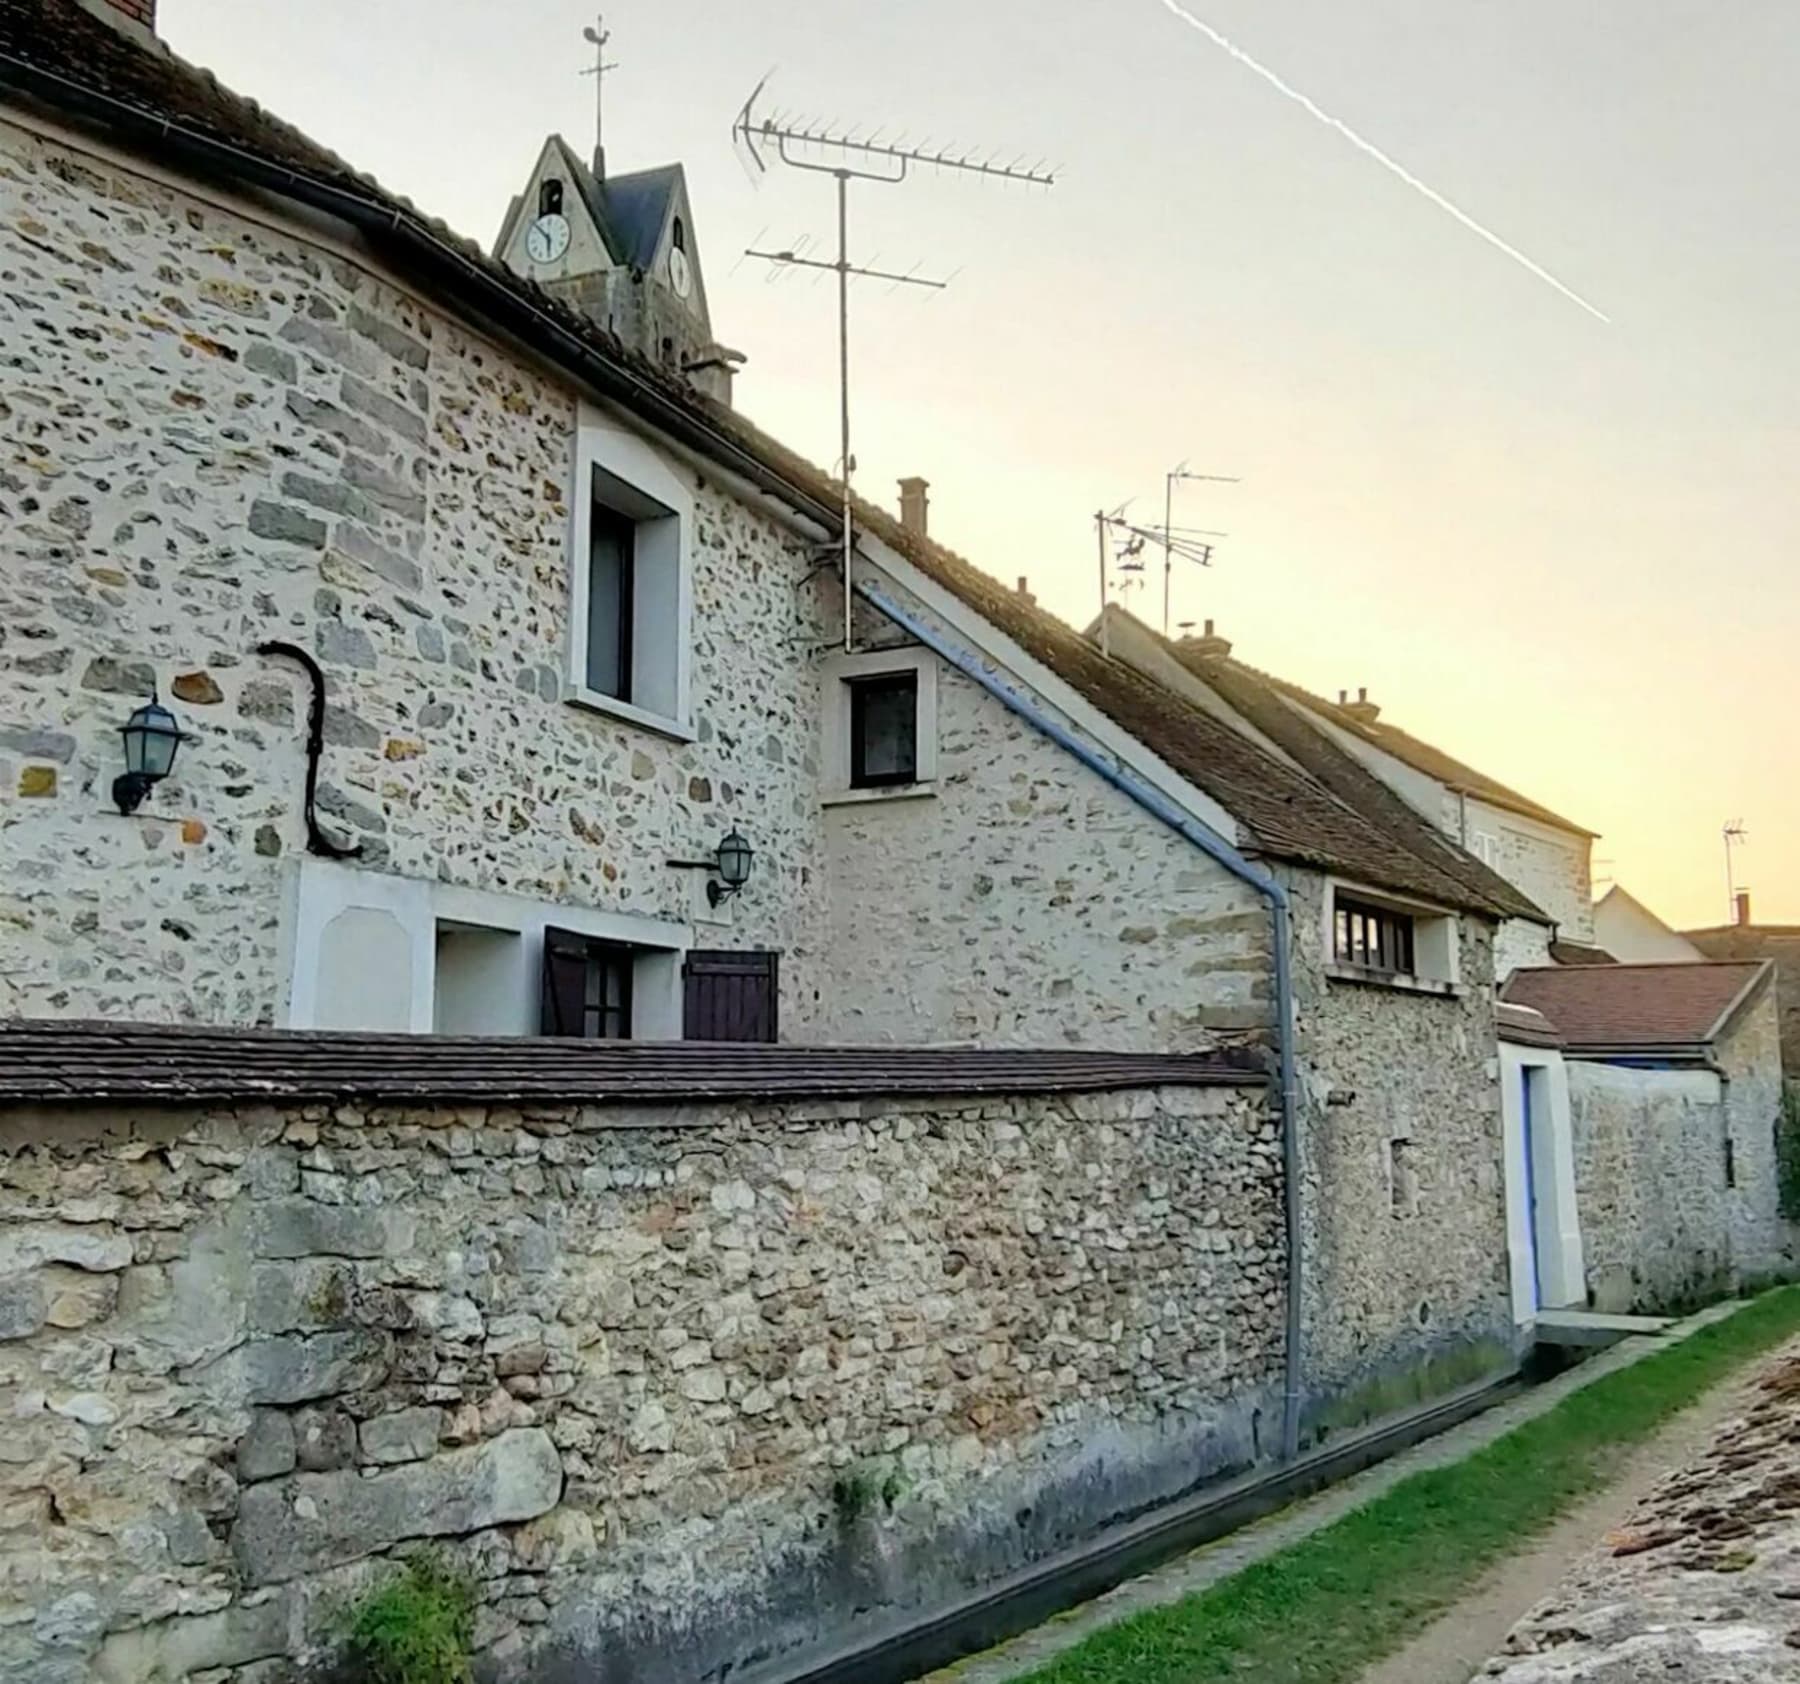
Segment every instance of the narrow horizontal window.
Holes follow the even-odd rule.
[[[1414,917],[1340,896],[1336,900],[1334,922],[1334,957],[1338,963],[1387,973],[1411,975],[1415,970]]]

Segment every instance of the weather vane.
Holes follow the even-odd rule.
[[[594,47],[595,63],[582,71],[582,75],[595,77],[596,113],[596,143],[594,157],[594,174],[603,179],[605,174],[604,155],[604,83],[606,74],[619,68],[617,61],[607,61],[605,54],[611,37],[604,25],[604,15],[597,14],[595,24],[584,28],[584,39]]]

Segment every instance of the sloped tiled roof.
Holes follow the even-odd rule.
[[[169,125],[286,173],[353,193],[446,250],[500,296],[509,296],[595,357],[628,373],[666,412],[676,408],[727,452],[734,447],[822,509],[841,501],[841,490],[829,476],[725,406],[715,404],[622,346],[613,336],[300,133],[167,50],[142,48],[68,0],[0,0],[0,89],[51,102],[79,122],[103,121],[80,96],[95,95],[153,119],[139,141],[148,147],[165,144]],[[1371,884],[1502,917],[1516,904],[1449,871],[1438,857],[1414,851],[1322,786],[1171,692],[1104,656],[1076,631],[945,548],[905,529],[884,511],[858,502],[858,522],[1065,681],[1092,705],[1234,814],[1268,854],[1341,873]],[[459,289],[445,289],[440,277],[426,283],[446,309],[473,313],[477,306]],[[388,255],[396,267],[419,266],[418,245],[396,245]],[[232,154],[208,151],[207,167],[229,173]]]
[[[1611,965],[1618,962],[1613,955],[1602,948],[1559,940],[1551,943],[1550,956],[1559,966],[1586,966]]]
[[[1514,972],[1502,992],[1504,1002],[1532,1007],[1556,1024],[1570,1050],[1648,1050],[1702,1047],[1715,1038],[1769,977],[1771,966],[1754,962],[1671,962],[1658,964],[1608,965],[1526,969]]]
[[[1563,1044],[1560,1030],[1541,1011],[1516,1003],[1503,1001],[1497,1006],[1496,1020],[1499,1039],[1513,1044],[1546,1047],[1559,1047]]]
[[[1254,668],[1228,658],[1210,657],[1168,640],[1140,623],[1138,630],[1160,642],[1165,650],[1341,801],[1417,855],[1428,860],[1464,886],[1465,891],[1511,915],[1549,925],[1554,921],[1520,890],[1466,850],[1456,846],[1302,711],[1286,700],[1279,685]]]
[[[405,1103],[535,1099],[547,1103],[640,1103],[648,1100],[833,1098],[881,1095],[1093,1092],[1155,1086],[1257,1085],[1268,1079],[1256,1056],[1243,1051],[1202,1054],[1120,1054],[1057,1050],[854,1048],[676,1042],[599,1042],[529,1037],[491,1038],[260,1030],[45,1019],[0,1021],[0,1104],[51,1101],[76,1104],[183,1099],[323,1101],[358,1098]]]
[[[1261,675],[1303,706],[1316,712],[1334,724],[1440,782],[1452,790],[1576,835],[1592,838],[1598,834],[1559,815],[1530,798],[1435,747],[1385,721],[1360,718],[1346,708],[1286,681]]]

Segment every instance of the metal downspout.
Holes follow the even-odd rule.
[[[858,579],[854,592],[1017,715],[1264,898],[1270,906],[1273,944],[1286,1252],[1286,1310],[1282,1456],[1291,1462],[1298,1454],[1303,1368],[1303,1279],[1298,1090],[1294,1051],[1294,1013],[1290,951],[1291,925],[1287,893],[1273,877],[1243,857],[1234,847],[1147,782],[1110,759],[1043,710],[990,665],[935,630],[873,582]]]

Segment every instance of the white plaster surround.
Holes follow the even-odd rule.
[[[647,439],[610,418],[590,403],[579,405],[571,471],[567,701],[685,741],[692,740],[692,650],[694,497],[688,483]],[[589,544],[597,472],[625,487],[619,510],[638,522],[635,567],[632,686],[636,700],[624,700],[592,690],[586,682],[589,596]]]
[[[1438,904],[1366,887],[1351,880],[1328,876],[1322,904],[1321,952],[1326,956],[1325,973],[1335,981],[1421,993],[1451,995],[1461,987],[1460,918],[1457,913]],[[1335,915],[1339,896],[1406,915],[1413,919],[1415,970],[1409,974],[1387,974],[1335,961]]]
[[[1533,1321],[1539,1309],[1586,1306],[1586,1275],[1577,1192],[1568,1075],[1561,1052],[1553,1048],[1539,1048],[1502,1041],[1499,1047],[1510,1286],[1514,1320],[1523,1327]],[[1531,1082],[1530,1165],[1526,1161],[1526,1082]]]
[[[290,956],[285,1028],[432,1033],[437,1026],[436,943],[442,926],[502,933],[518,938],[486,978],[498,995],[487,1004],[480,1032],[504,1035],[537,1035],[544,931],[552,927],[647,950],[633,969],[633,1039],[680,1039],[682,1031],[680,954],[694,943],[692,928],[681,923],[538,901],[306,858],[294,873],[284,949]]]
[[[831,656],[825,663],[821,681],[823,754],[822,804],[831,805],[913,799],[935,795],[938,755],[938,659],[933,652],[917,645]],[[852,751],[850,732],[852,681],[909,672],[916,676],[916,777],[909,785],[875,788],[851,787]]]

